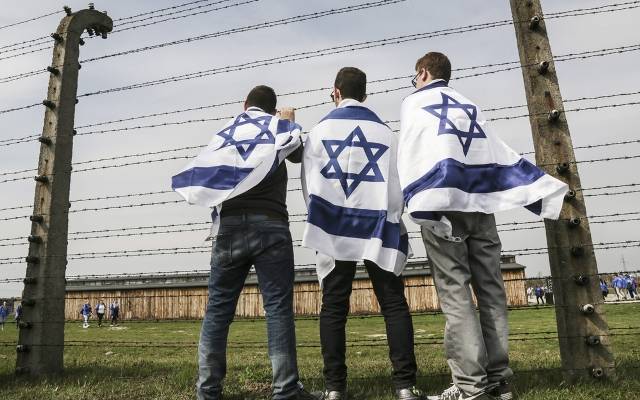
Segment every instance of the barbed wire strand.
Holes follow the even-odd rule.
[[[224,10],[240,6],[257,2],[262,0],[237,0],[237,2],[229,5],[219,6],[206,10],[202,10],[182,15],[174,15],[188,11],[186,10],[177,11],[161,15],[156,15],[147,17],[134,21],[122,23],[120,26],[134,23],[138,23],[150,20],[152,21],[119,29],[117,28],[109,34],[113,34],[154,25],[161,23],[185,18],[197,15],[201,15],[217,11]],[[49,42],[46,46],[23,52],[0,57],[0,60],[12,59],[26,55],[48,50],[52,47]],[[213,6],[217,4],[231,1],[233,0],[223,0],[213,3],[194,7],[190,10],[200,9]],[[23,48],[30,48],[42,45],[46,42],[36,43],[20,47]],[[99,36],[89,36],[82,39],[93,39]],[[0,51],[0,54],[17,50],[12,50]],[[169,18],[158,19],[167,16]],[[22,73],[27,75],[30,73]],[[10,81],[16,79],[10,79]]]
[[[51,11],[39,16],[34,17],[24,20],[12,23],[6,25],[0,26],[0,30],[6,29],[12,27],[45,18],[54,15],[64,12],[61,10],[54,10],[56,11]]]
[[[83,259],[132,257],[156,255],[171,255],[197,253],[206,253],[211,251],[211,245],[207,246],[192,246],[165,248],[141,249],[104,251],[100,252],[88,252],[72,253],[64,255],[49,255],[50,258]],[[640,247],[640,240],[623,240],[625,241],[600,242],[581,245],[584,247],[592,247],[595,249],[604,249],[630,247]],[[527,248],[508,250],[503,250],[503,255],[522,255],[545,254],[549,250],[553,250],[570,248],[573,246],[547,246],[549,247]],[[0,264],[22,264],[24,261],[24,257],[8,257],[0,259]],[[294,247],[300,247],[301,240],[295,240],[293,243]]]
[[[194,223],[174,224],[125,228],[94,230],[87,233],[96,233],[98,234],[79,237],[71,237],[67,239],[70,241],[74,241],[94,239],[100,239],[142,236],[176,233],[189,233],[202,232],[210,230],[211,222],[192,222]],[[16,243],[0,243],[0,247],[26,247],[28,244],[24,236],[18,237],[0,238],[0,242],[17,241]],[[522,226],[508,229],[500,228],[497,232],[503,232],[526,231],[545,228],[544,221],[536,221],[534,226]],[[634,218],[616,219],[600,220],[590,221],[590,224],[600,224],[623,223],[640,221],[640,216]],[[409,239],[421,239],[420,231],[409,231]],[[300,222],[306,222],[306,219],[290,220],[291,223]],[[598,216],[582,217],[581,220],[585,220],[589,218],[594,219]],[[80,234],[77,232],[70,232],[68,236],[74,236]],[[628,213],[625,215],[640,214],[640,212],[635,213]],[[156,230],[161,228],[175,228],[173,229]]]
[[[374,3],[366,3],[358,5],[350,6],[338,10],[334,9],[323,12],[320,12],[252,25],[253,26],[235,28],[225,31],[218,32],[208,35],[210,37],[188,38],[178,41],[160,44],[111,54],[80,61],[80,63],[86,63],[119,56],[165,47],[176,44],[188,43],[208,38],[219,37],[229,35],[235,33],[262,29],[320,18],[327,16],[393,4],[406,1],[407,0],[381,0]],[[234,4],[178,16],[157,20],[158,16],[156,15],[134,21],[127,22],[126,24],[138,23],[148,19],[157,19],[147,23],[114,30],[111,34],[154,25],[160,23],[211,12],[256,2],[261,0],[246,0]],[[36,70],[0,78],[0,84],[26,78],[47,72],[46,68]],[[36,52],[47,50],[49,46],[1,58],[0,60],[17,57]],[[0,51],[0,54],[7,52],[11,52],[22,49],[39,46],[44,43],[33,43],[24,46],[5,51]],[[206,4],[191,8],[190,10],[213,6],[210,4]],[[182,13],[188,10],[183,10],[161,15],[166,16]],[[222,0],[213,4],[227,2],[231,0]]]

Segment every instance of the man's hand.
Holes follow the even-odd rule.
[[[292,107],[284,107],[277,112],[276,116],[281,119],[286,120],[288,120],[292,122],[295,122],[295,109]]]

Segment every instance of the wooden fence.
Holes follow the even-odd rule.
[[[67,291],[65,313],[66,319],[79,319],[81,306],[87,301],[94,307],[100,299],[108,306],[114,300],[119,300],[121,318],[125,320],[201,319],[204,315],[208,298],[206,286],[185,288],[147,288],[119,290],[87,290]],[[438,310],[440,306],[431,275],[405,277],[405,293],[412,312],[417,312]],[[321,307],[321,296],[318,283],[314,281],[296,282],[294,292],[294,310],[296,315],[318,315]],[[369,279],[356,279],[353,284],[350,309],[352,314],[373,314],[381,312],[375,296]],[[250,284],[245,286],[240,297],[236,313],[237,317],[263,317],[264,313],[261,295],[257,284]],[[524,270],[502,270],[509,306],[527,306],[525,289]]]

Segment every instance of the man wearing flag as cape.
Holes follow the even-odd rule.
[[[216,400],[222,398],[222,385],[226,372],[226,346],[229,329],[240,294],[251,266],[255,267],[266,313],[269,356],[272,365],[273,383],[273,400],[301,400],[314,398],[300,385],[296,356],[296,343],[293,306],[294,264],[293,249],[286,204],[287,184],[287,172],[284,159],[300,163],[302,151],[300,139],[301,127],[294,123],[294,109],[283,109],[279,118],[275,116],[277,98],[272,88],[258,85],[248,94],[243,112],[231,120],[214,136],[209,145],[200,155],[172,179],[172,188],[190,203],[213,208],[212,216],[213,222],[212,234],[213,244],[209,285],[209,299],[201,331],[199,347],[199,375],[196,386],[198,400]]]
[[[415,387],[417,367],[414,352],[414,341],[412,320],[404,293],[404,284],[400,276],[410,252],[407,233],[402,222],[403,202],[397,170],[397,137],[377,115],[362,104],[366,97],[366,74],[357,68],[347,67],[338,71],[331,97],[337,107],[314,127],[306,139],[303,160],[303,187],[308,209],[308,216],[303,237],[303,245],[317,251],[317,271],[322,289],[322,306],[320,314],[320,334],[324,366],[325,390],[315,394],[319,400],[346,400],[347,369],[345,359],[345,328],[356,264],[363,260],[384,316],[393,370],[392,376],[397,398],[401,400],[417,400],[425,398]]]
[[[514,374],[509,367],[506,295],[500,267],[501,246],[493,213],[524,206],[541,217],[555,219],[559,217],[567,185],[545,173],[511,149],[491,132],[484,115],[474,103],[447,85],[451,75],[451,64],[445,55],[433,52],[419,59],[416,64],[416,75],[413,82],[417,90],[403,101],[401,112],[401,128],[398,153],[400,181],[409,215],[422,226],[422,234],[442,309],[446,316],[445,349],[454,384],[440,395],[429,398],[437,400],[490,399],[510,400],[515,398],[507,380]],[[480,313],[476,315],[470,283],[476,296]]]

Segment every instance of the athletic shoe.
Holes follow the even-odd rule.
[[[496,398],[496,400],[514,400],[515,398],[509,384],[506,380],[502,380],[499,385],[489,392],[492,396]]]
[[[493,396],[483,391],[472,395],[467,395],[462,392],[456,385],[452,384],[452,386],[442,392],[442,394],[434,396],[428,396],[427,399],[430,400],[496,400]]]
[[[430,400],[458,400],[461,396],[462,394],[458,387],[454,384],[452,384],[449,388],[444,390],[441,395],[428,396],[427,399]]]
[[[425,394],[420,390],[414,387],[407,388],[401,389],[396,390],[396,396],[398,400],[426,400],[427,398]]]
[[[345,392],[325,390],[326,391],[320,392],[313,392],[312,395],[317,400],[347,400],[347,394],[345,390]]]

